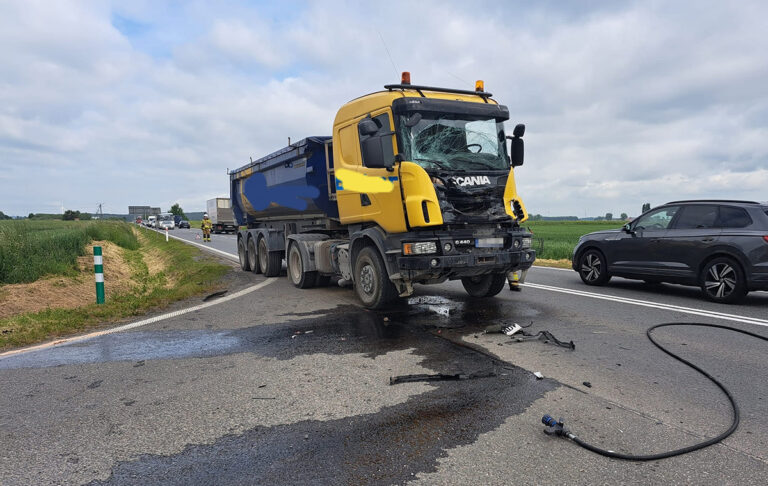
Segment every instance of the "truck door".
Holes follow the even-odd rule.
[[[396,171],[390,172],[385,169],[366,167],[362,156],[361,143],[368,136],[359,134],[358,123],[368,116],[355,119],[353,123],[340,127],[336,135],[340,147],[337,151],[335,142],[334,149],[336,189],[340,220],[342,224],[365,222],[375,222],[388,232],[393,233],[406,231],[405,219],[399,179]],[[381,133],[394,132],[391,113],[387,108],[370,113],[370,117],[375,121]],[[391,136],[391,152],[387,151],[386,156],[394,159],[394,155],[397,151],[395,137]],[[386,190],[376,187],[381,180],[388,182]]]

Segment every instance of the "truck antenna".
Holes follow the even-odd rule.
[[[386,52],[391,63],[397,75],[400,73],[395,64],[381,32],[380,32],[377,27],[377,33],[378,33]]]

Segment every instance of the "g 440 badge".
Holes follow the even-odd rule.
[[[460,186],[488,185],[492,183],[491,182],[488,176],[468,176],[464,177],[454,177],[453,179],[456,184]]]

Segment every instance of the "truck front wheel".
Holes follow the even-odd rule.
[[[506,282],[506,276],[503,272],[478,276],[461,278],[462,284],[469,295],[477,298],[492,297],[501,292]]]
[[[378,252],[375,248],[368,246],[362,249],[358,254],[355,261],[354,270],[355,291],[365,307],[375,309],[380,309],[396,298],[397,294],[396,289],[389,279],[382,259]]]
[[[317,278],[317,271],[304,272],[303,267],[303,260],[302,255],[297,243],[291,243],[289,248],[287,260],[287,269],[289,278],[295,287],[302,289],[310,288],[316,285]]]
[[[269,252],[267,246],[265,237],[260,237],[258,244],[258,251],[259,263],[262,271],[266,277],[274,277],[279,275],[281,269],[282,259],[280,252],[277,251],[273,252]]]

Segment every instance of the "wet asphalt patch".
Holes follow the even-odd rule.
[[[259,324],[235,330],[167,330],[126,332],[103,336],[89,341],[14,357],[0,362],[0,368],[40,367],[127,360],[137,367],[149,360],[223,356],[239,352],[282,360],[310,354],[359,354],[371,358],[397,350],[409,350],[422,358],[420,365],[436,374],[472,377],[468,379],[432,381],[428,392],[412,396],[404,402],[373,413],[326,421],[308,420],[286,425],[253,428],[239,435],[227,435],[210,444],[189,445],[180,453],[168,456],[147,454],[131,461],[116,463],[108,480],[91,484],[385,484],[404,483],[419,474],[436,471],[439,459],[447,456],[449,449],[474,443],[481,434],[496,429],[509,417],[523,412],[530,404],[559,385],[550,379],[537,380],[533,375],[468,346],[454,343],[439,334],[447,327],[452,335],[478,332],[490,323],[506,323],[515,312],[492,300],[480,302],[423,298],[381,314],[343,305],[319,315],[296,315],[298,320],[272,324]],[[393,387],[385,381],[370,386]],[[509,437],[510,450],[518,438]],[[415,385],[402,383],[398,387]]]
[[[339,354],[360,353],[373,357],[390,351],[420,347],[417,336],[427,330],[446,328],[457,329],[462,333],[476,333],[489,324],[509,322],[509,310],[494,299],[479,301],[446,299],[442,297],[423,296],[410,299],[412,304],[405,303],[385,312],[376,313],[350,305],[342,305],[326,311],[322,315],[301,313],[283,315],[306,318],[292,321],[270,324],[255,324],[250,327],[232,330],[214,330],[210,329],[134,331],[111,334],[85,341],[18,355],[0,361],[0,369],[21,368],[40,368],[56,366],[117,361],[134,361],[215,357],[237,353],[248,353],[279,359],[290,359],[296,356],[316,353]]]
[[[529,373],[466,347],[457,345],[419,326],[408,325],[389,317],[353,308],[343,313],[280,324],[279,330],[264,325],[231,332],[243,348],[260,355],[283,359],[306,353],[360,353],[370,357],[401,349],[410,349],[423,358],[422,365],[440,374],[461,374],[475,378],[431,382],[432,390],[412,397],[400,404],[383,408],[379,412],[326,421],[308,420],[286,425],[253,428],[240,435],[224,436],[212,444],[192,445],[172,456],[144,455],[135,460],[116,464],[108,480],[91,484],[389,484],[407,482],[417,474],[435,471],[440,457],[445,457],[450,449],[475,442],[479,435],[497,428],[510,416],[521,413],[533,402],[559,385],[551,380],[538,380]],[[515,438],[510,436],[510,449],[514,448]],[[388,387],[387,382],[372,386]]]

